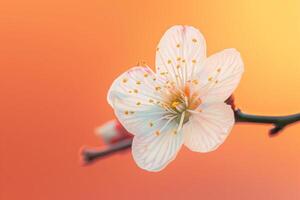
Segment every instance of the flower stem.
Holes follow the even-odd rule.
[[[272,136],[276,134],[282,130],[287,126],[296,122],[300,121],[300,113],[290,115],[282,116],[266,116],[250,114],[243,113],[240,109],[238,109],[234,111],[236,123],[246,122],[249,123],[272,124],[275,126],[269,131],[269,135]],[[111,145],[106,149],[104,150],[96,150],[91,148],[87,149],[83,149],[81,153],[82,158],[85,164],[88,164],[99,159],[117,152],[121,152],[122,151],[130,148],[132,143],[132,139],[127,139]]]

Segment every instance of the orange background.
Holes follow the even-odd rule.
[[[22,199],[39,200],[69,199],[76,200],[112,199],[274,199],[300,199],[300,124],[288,127],[276,137],[269,138],[267,132],[270,126],[258,125],[236,125],[229,138],[217,151],[206,154],[197,154],[184,149],[179,153],[178,158],[160,173],[149,173],[138,168],[133,161],[130,153],[118,154],[102,160],[88,167],[81,167],[78,162],[78,150],[83,145],[101,145],[101,141],[93,134],[94,128],[115,116],[106,101],[106,91],[116,76],[131,67],[139,60],[145,60],[153,67],[156,45],[166,29],[175,24],[186,24],[195,26],[201,30],[207,41],[208,55],[228,47],[235,47],[241,52],[245,65],[245,73],[235,95],[238,107],[249,113],[274,114],[288,114],[300,111],[300,1],[263,1],[259,0],[245,1],[202,1],[194,0],[150,1],[54,0],[9,0],[0,2],[0,86],[1,90],[0,107],[0,168],[0,200],[18,200]]]

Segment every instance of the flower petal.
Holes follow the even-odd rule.
[[[204,38],[202,34],[197,29],[193,28],[195,27],[178,25],[172,27],[166,31],[159,43],[157,48],[156,59],[156,70],[159,75],[168,77],[168,79],[172,80],[179,85],[183,85],[189,78],[193,74],[197,71],[199,67],[201,62],[206,58],[206,43]]]
[[[206,152],[213,151],[223,143],[229,134],[234,124],[234,115],[232,110],[230,106],[222,102],[222,103],[213,104],[209,105],[204,105],[200,106],[202,110],[199,112],[192,113],[188,122],[184,125],[183,129],[184,137],[184,144],[191,150],[197,152]]]
[[[164,100],[159,90],[158,92],[156,87],[162,87],[156,85],[161,85],[162,83],[149,68],[145,67],[134,67],[121,75],[116,79],[110,88],[108,94],[107,98],[109,103],[113,108],[117,117],[121,123],[127,130],[129,132],[133,134],[141,134],[156,130],[158,126],[165,122],[169,116],[166,111],[162,104]]]
[[[200,80],[201,84],[201,89],[199,89],[201,94],[200,99],[205,102],[223,102],[233,93],[240,81],[242,74],[244,70],[244,65],[241,57],[239,52],[234,49],[226,49],[222,51],[211,56],[204,61],[203,65],[197,76]]]
[[[133,157],[138,166],[143,169],[150,171],[159,171],[166,167],[168,163],[175,159],[176,156],[182,145],[183,141],[183,136],[182,131],[177,132],[179,133],[174,132],[177,128],[178,125],[175,120],[167,124],[165,124],[160,127],[159,132],[150,132],[146,134],[135,135],[133,140],[132,147],[132,151]]]

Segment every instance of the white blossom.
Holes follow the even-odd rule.
[[[239,53],[234,49],[227,49],[206,58],[206,43],[204,38],[198,30],[190,26],[177,25],[170,28],[161,39],[156,50],[156,73],[146,66],[136,66],[119,76],[113,83],[108,93],[108,102],[113,108],[118,119],[127,130],[134,135],[132,150],[133,157],[138,166],[149,171],[160,171],[175,158],[183,144],[191,150],[197,152],[208,152],[214,150],[223,143],[234,125],[234,113],[230,106],[223,102],[233,93],[239,82],[244,69],[243,62]]]

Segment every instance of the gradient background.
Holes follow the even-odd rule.
[[[149,173],[138,168],[133,161],[130,152],[112,156],[87,167],[82,167],[78,162],[78,149],[85,144],[97,146],[103,144],[93,133],[95,127],[114,117],[112,110],[106,102],[106,94],[109,86],[117,75],[134,65],[139,60],[144,60],[153,67],[156,45],[166,29],[175,24],[186,24],[195,26],[201,30],[207,41],[208,55],[225,48],[234,47],[240,51],[244,60],[246,71],[235,94],[237,106],[247,112],[261,114],[286,114],[300,112],[300,1],[263,1],[259,0],[245,1],[238,0],[222,1],[160,1],[90,0],[84,1],[72,0],[7,0],[0,2],[0,129],[0,198],[4,200],[45,200],[64,199],[79,200],[114,199],[252,199],[300,199],[300,125],[294,125],[287,128],[276,137],[269,138],[267,132],[270,126],[265,125],[236,125],[228,140],[217,151],[206,154],[197,154],[184,149],[179,153],[178,158],[160,173]]]

